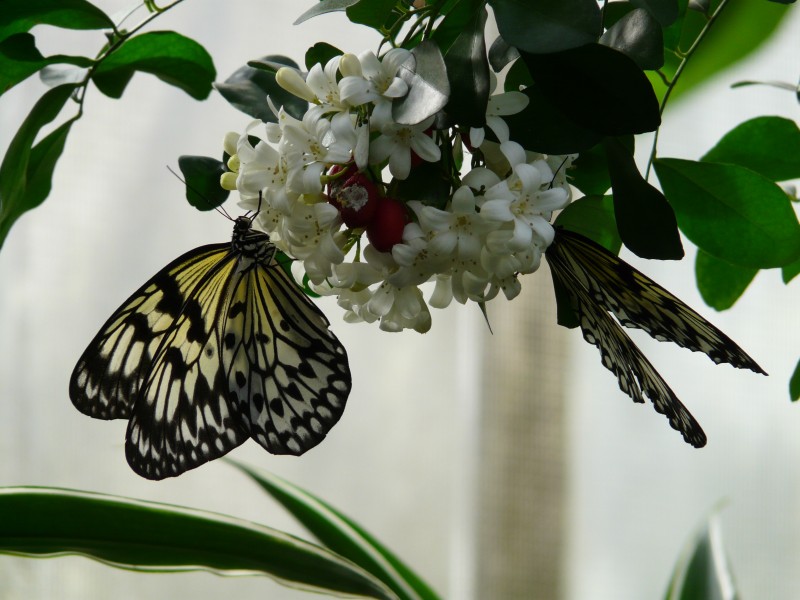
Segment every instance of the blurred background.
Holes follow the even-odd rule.
[[[800,585],[800,408],[789,403],[788,380],[798,356],[798,285],[784,286],[777,271],[761,273],[732,311],[719,314],[704,306],[693,281],[694,248],[687,242],[687,259],[675,264],[624,257],[718,325],[761,364],[769,378],[713,364],[703,356],[631,334],[704,428],[710,441],[702,451],[689,447],[650,406],[633,405],[578,332],[556,327],[551,280],[545,269],[523,279],[523,295],[510,303],[501,298],[490,303],[491,335],[478,308],[456,306],[435,313],[430,333],[387,334],[370,325],[345,325],[334,301],[319,301],[349,353],[354,385],[345,415],[323,444],[300,458],[270,456],[251,442],[234,451],[232,457],[278,474],[320,496],[364,526],[418,572],[445,598],[538,598],[638,600],[663,596],[670,573],[687,539],[720,502],[724,537],[743,598],[791,599]],[[200,508],[242,517],[302,536],[304,530],[239,472],[219,460],[172,480],[149,482],[133,474],[124,459],[125,421],[103,422],[86,418],[72,407],[66,388],[76,360],[103,322],[135,288],[180,253],[202,244],[230,239],[231,224],[214,212],[200,214],[183,200],[183,185],[167,171],[181,154],[220,156],[225,132],[243,130],[249,120],[215,94],[201,103],[149,76],[136,75],[119,102],[90,89],[83,118],[73,127],[47,202],[18,220],[0,253],[0,486],[45,485],[95,491]],[[378,47],[372,31],[351,25],[336,13],[294,27],[291,23],[311,2],[225,3],[195,0],[166,13],[149,29],[174,29],[202,43],[213,56],[220,82],[249,59],[281,53],[302,62],[306,48],[321,39],[352,53]],[[763,113],[797,117],[797,102],[790,93],[762,86],[731,90],[729,84],[742,80],[797,80],[800,12],[793,10],[768,45],[668,111],[658,154],[696,160],[736,124]],[[204,573],[170,575],[134,574],[75,557],[37,561],[0,555],[0,599],[175,598],[304,598],[307,594],[284,588],[263,577],[224,578]],[[0,103],[0,146],[3,150],[44,87],[35,77],[5,94]],[[104,41],[101,33],[35,30],[42,54],[94,54]],[[129,7],[127,2],[97,2],[110,16]]]

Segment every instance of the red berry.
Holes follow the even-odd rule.
[[[375,184],[362,173],[357,172],[351,176],[340,186],[329,186],[333,190],[330,196],[330,202],[339,209],[344,223],[349,227],[366,227],[373,217],[378,203],[378,190]]]
[[[366,230],[368,240],[379,252],[389,252],[394,245],[401,242],[404,228],[409,221],[408,211],[403,203],[391,198],[381,198],[377,203],[374,215]]]

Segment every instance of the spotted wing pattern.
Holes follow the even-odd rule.
[[[603,365],[614,373],[622,390],[637,402],[644,402],[644,395],[651,399],[656,410],[667,416],[673,428],[681,432],[686,441],[696,447],[705,445],[706,437],[699,425],[647,359],[620,326],[640,328],[660,341],[671,341],[683,347],[705,353],[716,363],[727,362],[739,368],[746,368],[758,373],[764,373],[760,366],[727,336],[675,296],[598,244],[576,233],[563,229],[557,229],[555,242],[547,249],[546,258],[556,279],[568,293],[585,339],[600,349]]]
[[[133,471],[152,480],[173,476],[220,457],[252,436],[271,453],[301,454],[320,442],[342,414],[351,384],[346,352],[330,330],[323,314],[274,261],[274,248],[265,234],[250,229],[250,218],[238,218],[233,243],[200,247],[176,259],[141,287],[109,319],[81,357],[70,381],[70,396],[78,410],[101,419],[129,418],[126,440],[126,456]]]

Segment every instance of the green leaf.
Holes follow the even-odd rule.
[[[684,254],[677,226],[675,213],[663,194],[651,185],[641,176],[635,163],[632,151],[616,138],[606,138],[604,142],[613,192],[616,220],[620,235],[626,246],[640,257],[647,258],[679,260]]]
[[[782,267],[782,278],[783,282],[788,284],[795,277],[800,273],[800,257],[797,260]]]
[[[799,360],[790,379],[789,386],[790,398],[792,402],[797,401],[800,397],[800,362]]]
[[[337,56],[341,56],[345,53],[342,50],[330,44],[323,42],[317,42],[306,51],[305,58],[305,64],[307,69],[311,69],[315,64],[319,64],[324,67],[330,60]]]
[[[319,15],[331,12],[343,11],[348,7],[355,4],[360,0],[321,0],[314,5],[295,20],[294,25],[298,25],[307,20]]]
[[[522,112],[504,117],[510,131],[510,138],[523,146],[526,150],[547,154],[564,154],[581,153],[597,145],[602,140],[602,135],[578,124],[563,112],[558,105],[549,101],[542,92],[542,86],[533,83],[521,92],[529,97],[529,103]],[[524,68],[525,63],[518,60],[515,66],[519,64]]]
[[[665,194],[675,211],[681,231],[695,244],[714,256],[730,263],[753,268],[772,268],[786,265],[800,258],[800,226],[787,196],[779,186],[759,174],[739,166],[666,158],[655,160],[655,168]]]
[[[230,459],[229,462],[250,477],[288,511],[317,539],[326,547],[337,554],[347,558],[385,583],[401,599],[413,599],[434,600],[438,598],[434,591],[394,555],[362,528],[337,510],[313,495],[268,472],[254,469]]]
[[[3,0],[0,12],[0,41],[16,33],[28,32],[34,25],[51,25],[64,28],[80,30],[97,29],[113,29],[114,23],[105,13],[92,4],[84,0]]]
[[[663,37],[662,30],[658,22],[644,9],[635,9],[622,17],[601,36],[600,43],[621,51],[632,59],[642,69],[654,70],[660,68],[664,63]]]
[[[680,558],[674,570],[664,600],[690,600],[723,599],[736,600],[738,594],[722,541],[721,531],[716,517],[712,517],[699,532],[695,534],[689,545]]]
[[[472,19],[450,47],[444,57],[450,90],[449,101],[444,111],[460,125],[471,127],[482,127],[486,121],[486,113],[490,91],[489,67],[485,43],[484,30],[488,13],[482,8]]]
[[[467,30],[474,27],[476,19],[484,10],[484,0],[454,0],[454,4],[447,12],[444,17],[434,30],[432,37],[443,53],[447,53],[454,42]]]
[[[92,79],[100,91],[112,98],[119,98],[133,75],[137,71],[151,73],[163,81],[184,91],[192,97],[199,100],[205,99],[211,91],[216,72],[211,57],[201,45],[187,37],[172,31],[159,31],[142,34],[131,38],[101,62],[93,75]]]
[[[732,307],[737,300],[741,296],[760,269],[739,266],[728,263],[709,254],[701,249],[698,249],[695,265],[695,270],[698,289],[705,303],[718,311],[725,310]]]
[[[92,65],[92,59],[80,56],[55,55],[50,57],[43,57],[35,45],[35,39],[30,33],[20,33],[11,36],[0,42],[0,94],[4,93],[17,84],[46,66],[54,64],[71,64],[86,68]]]
[[[222,83],[214,83],[214,88],[233,106],[246,114],[266,122],[277,122],[277,118],[268,105],[267,96],[271,98],[277,107],[283,106],[288,114],[300,120],[308,108],[308,103],[280,87],[275,80],[275,74],[280,67],[285,66],[297,68],[297,64],[290,58],[279,55],[268,55],[238,69]]]
[[[670,96],[671,102],[710,80],[717,74],[750,55],[769,39],[788,12],[787,8],[774,3],[758,1],[754,2],[728,2],[685,68],[678,83]],[[672,78],[680,62],[674,51],[677,47],[684,51],[688,49],[708,22],[704,15],[696,11],[684,10],[679,18],[665,33],[665,44],[667,63],[662,71],[667,80]],[[652,75],[651,79],[660,99],[666,89],[663,80],[657,75]],[[684,8],[687,0],[681,0]]]
[[[663,27],[668,27],[678,18],[679,12],[677,0],[630,0],[631,4],[645,10]]]
[[[545,97],[579,125],[603,135],[611,136],[642,133],[655,130],[660,124],[659,106],[648,79],[632,59],[618,51],[600,44],[588,44],[582,47],[551,54],[539,54],[521,53],[531,75]]]
[[[727,133],[701,160],[705,162],[727,163],[742,166],[756,172],[773,181],[783,181],[800,178],[800,130],[794,121],[776,116],[760,116],[742,123]]]
[[[608,170],[608,162],[604,145],[600,143],[589,149],[581,152],[568,172],[569,183],[581,191],[585,195],[603,195],[612,187]],[[632,147],[633,142],[631,137],[630,143]]]
[[[220,186],[220,177],[228,170],[223,162],[213,158],[201,156],[193,156],[183,155],[178,158],[179,169],[183,175],[186,188],[186,198],[190,205],[202,211],[212,210],[223,204],[228,197],[230,192]]]
[[[397,0],[358,0],[358,2],[347,7],[346,12],[348,19],[353,23],[365,25],[380,32],[382,28],[390,19],[397,3]]]
[[[382,598],[394,598],[393,594],[379,581],[352,563],[325,549],[264,526],[222,515],[181,507],[63,489],[25,487],[0,489],[0,552],[43,557],[66,553],[83,555],[113,566],[150,571],[178,571],[205,570],[226,574],[266,574],[283,582],[313,590]]]
[[[0,247],[4,241],[13,223],[25,212],[41,204],[49,192],[53,170],[63,148],[63,144],[73,120],[68,121],[34,146],[34,142],[41,129],[57,116],[75,89],[76,85],[63,85],[47,91],[33,107],[11,142],[0,166]]]
[[[505,41],[521,50],[531,53],[551,53],[578,47],[595,42],[601,30],[600,12],[596,0],[538,0],[534,3],[529,0],[488,0],[493,9],[499,32]]]
[[[593,240],[615,254],[619,254],[622,245],[622,241],[617,230],[614,212],[614,205],[612,196],[588,195],[572,202],[563,210],[559,214],[554,224],[580,234]]]
[[[408,85],[408,93],[402,98],[396,99],[392,104],[392,117],[396,123],[411,125],[417,124],[439,112],[446,104],[451,95],[447,69],[439,48],[433,40],[425,40],[416,46],[411,52],[413,59],[408,59],[399,67],[398,76]]]
[[[444,211],[451,194],[451,184],[440,161],[435,163],[424,162],[412,168],[408,177],[404,180],[393,180],[388,191],[388,196],[404,201],[417,200],[422,201],[425,205],[429,205]]]

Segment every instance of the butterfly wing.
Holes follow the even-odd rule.
[[[698,448],[706,444],[706,436],[699,424],[640,350],[625,333],[618,323],[591,296],[580,278],[572,272],[569,263],[564,263],[560,253],[552,255],[548,249],[547,257],[553,273],[560,283],[569,293],[572,305],[577,315],[584,339],[600,350],[602,364],[617,377],[620,389],[636,402],[644,402],[645,395],[652,401],[656,411],[667,416],[671,426],[682,433],[685,441]]]
[[[725,362],[739,368],[746,368],[758,373],[765,374],[762,368],[734,342],[726,335],[678,298],[598,244],[583,236],[565,229],[558,229],[555,241],[546,254],[551,261],[554,257],[579,279],[581,285],[600,306],[613,313],[623,326],[642,329],[657,340],[673,342],[683,347],[706,354],[717,364]]]
[[[291,278],[273,261],[268,267],[260,264],[239,275],[235,285],[224,328],[223,362],[228,370],[226,375],[233,403],[237,403],[251,437],[271,453],[299,455],[320,443],[342,415],[351,386],[351,378],[345,349],[329,329],[329,323],[325,316]]]

